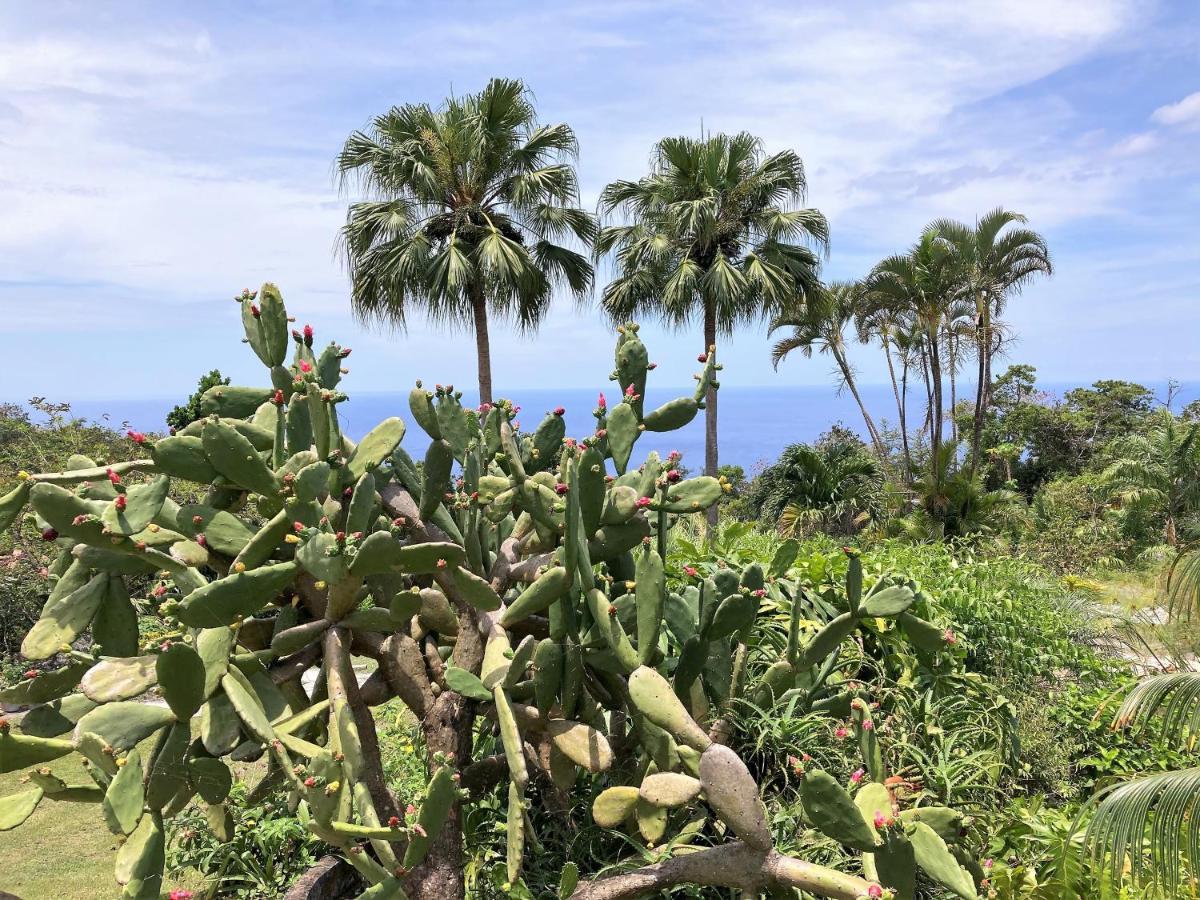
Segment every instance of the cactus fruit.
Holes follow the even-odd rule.
[[[705,511],[725,492],[717,478],[682,478],[677,456],[632,459],[642,432],[669,432],[693,419],[716,384],[715,348],[706,348],[695,394],[644,410],[649,357],[633,323],[620,328],[613,370],[621,401],[597,403],[595,432],[581,442],[566,438],[563,409],[549,411],[532,433],[521,433],[508,400],[470,411],[452,387],[414,388],[408,399],[412,420],[431,440],[420,467],[402,445],[406,428],[400,418],[385,419],[356,444],[343,435],[340,417],[343,349],[333,343],[314,353],[311,328],[290,335],[282,298],[273,284],[238,298],[246,341],[266,369],[263,387],[215,386],[201,397],[202,418],[163,440],[133,435],[148,457],[108,466],[77,457],[64,472],[27,475],[0,497],[0,529],[30,521],[53,551],[52,590],[21,648],[31,661],[66,653],[67,662],[0,692],[4,701],[35,705],[18,727],[0,721],[0,773],[32,768],[76,752],[86,761],[97,785],[70,785],[37,769],[29,786],[0,801],[0,830],[17,827],[43,802],[99,801],[109,829],[125,837],[114,870],[127,898],[159,896],[166,821],[198,794],[215,835],[229,837],[230,761],[268,756],[306,828],[342,853],[370,885],[363,897],[424,896],[428,865],[454,878],[456,841],[437,841],[442,828],[462,828],[462,805],[495,787],[490,779],[461,790],[457,766],[472,766],[475,713],[494,713],[505,758],[497,777],[507,790],[506,876],[518,893],[526,848],[538,844],[527,814],[526,783],[568,791],[584,781],[638,779],[600,791],[591,810],[598,826],[638,831],[646,842],[684,844],[704,828],[705,816],[680,827],[672,810],[703,802],[719,820],[706,838],[737,837],[713,849],[749,860],[746,890],[756,890],[787,870],[788,858],[775,852],[757,783],[728,741],[734,702],[744,697],[768,706],[787,694],[805,712],[833,711],[853,719],[874,776],[865,717],[850,715],[854,692],[837,682],[839,647],[870,616],[892,617],[922,652],[946,647],[942,631],[912,614],[915,587],[882,578],[864,593],[862,564],[851,560],[847,607],[804,644],[801,623],[815,608],[791,573],[799,545],[784,542],[766,571],[714,561],[677,583],[666,551],[676,517]],[[939,835],[962,824],[930,807],[906,812],[884,842],[840,786],[806,775],[801,794],[813,824],[849,846],[874,854],[877,872],[900,871],[907,846],[921,867],[952,890],[963,889]],[[414,808],[397,808],[387,788],[370,707],[396,696],[422,729],[430,779]],[[786,653],[760,667],[748,644],[759,609],[789,609],[792,617]],[[806,894],[865,895],[864,879],[801,863]],[[130,586],[148,582],[165,639],[143,646]],[[350,651],[377,661],[379,670],[361,687],[351,677]],[[179,478],[206,487],[202,502],[179,505],[172,493]],[[580,893],[578,871],[563,874],[562,891]],[[132,699],[157,688],[166,706]],[[91,653],[70,647],[90,632]],[[300,676],[316,667],[316,687]]]

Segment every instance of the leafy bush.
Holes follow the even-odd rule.
[[[167,413],[165,421],[172,434],[202,417],[201,404],[203,395],[212,388],[230,384],[231,378],[223,377],[218,369],[214,369],[200,377],[196,391],[192,393],[184,404],[175,406]]]
[[[237,782],[232,788],[225,809],[229,817],[214,829],[212,818],[197,806],[189,806],[172,822],[167,863],[168,875],[185,878],[194,871],[203,876],[207,897],[243,900],[275,900],[328,849],[292,814],[278,796],[252,803],[245,783]]]

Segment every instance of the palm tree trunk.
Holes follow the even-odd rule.
[[[959,438],[956,414],[957,399],[956,388],[956,375],[958,351],[957,338],[951,335],[948,342],[949,365],[951,428],[952,441],[957,444]]]
[[[477,352],[479,399],[480,405],[493,403],[490,351],[486,299],[481,285],[475,282],[470,288]]]
[[[906,478],[906,483],[912,485],[913,470],[907,426],[907,394],[909,363],[906,357],[902,359],[901,390],[898,398],[901,435],[904,455]]]
[[[929,356],[930,378],[932,397],[931,421],[930,425],[931,437],[931,447],[935,466],[941,444],[943,419],[942,384],[942,372],[940,354],[936,333],[929,337]]]
[[[717,478],[718,468],[718,423],[717,390],[710,385],[705,400],[705,474]],[[714,304],[710,300],[705,300],[703,330],[704,328],[704,354],[716,353],[716,312]],[[715,527],[718,515],[717,504],[713,504],[707,511],[706,516],[709,525]]]
[[[881,460],[885,459],[886,455],[883,443],[872,419],[858,391],[854,381],[853,375],[848,363],[840,352],[834,350],[834,358],[842,373],[843,378],[858,406],[875,449]]]
[[[978,468],[981,447],[983,420],[987,407],[990,377],[990,358],[991,354],[990,319],[986,306],[981,306],[977,297],[976,303],[978,312],[977,337],[979,359],[978,364],[978,376],[970,453],[969,478],[974,478]]]

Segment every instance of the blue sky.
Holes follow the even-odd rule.
[[[413,321],[407,336],[367,332],[352,321],[334,240],[348,201],[334,187],[330,163],[346,136],[390,105],[478,89],[491,75],[520,76],[534,90],[542,120],[569,122],[580,135],[582,201],[590,207],[606,181],[643,174],[652,142],[663,135],[748,129],[773,150],[792,147],[806,160],[812,204],[832,221],[828,278],[860,277],[880,257],[901,250],[936,216],[971,218],[998,204],[1023,212],[1050,242],[1058,273],[1014,300],[1009,317],[1020,337],[1012,358],[1033,363],[1046,381],[1090,381],[1100,377],[1196,380],[1200,353],[1200,7],[1193,3],[1061,0],[737,3],[87,3],[9,0],[0,10],[0,329],[4,354],[3,397],[70,399],[187,393],[200,373],[216,365],[240,381],[261,381],[261,369],[238,335],[234,293],[268,279],[278,282],[294,315],[353,348],[351,391],[407,388],[414,378],[468,384],[474,379],[473,343]],[[535,339],[496,329],[493,356],[497,386],[604,385],[612,346],[597,314],[563,299]],[[747,329],[724,348],[725,384],[826,383],[828,364],[796,358],[772,374],[763,329]],[[699,341],[649,327],[647,336],[666,381],[687,382]],[[877,351],[855,355],[864,382],[886,377]]]

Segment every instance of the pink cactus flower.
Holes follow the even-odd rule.
[[[411,817],[416,815],[417,811],[416,807],[411,803],[407,805],[405,810],[406,816]]]
[[[602,410],[606,409],[607,405],[606,399],[604,393],[600,392],[598,399],[598,407]]]
[[[310,363],[305,360],[301,360],[299,363],[299,367],[302,373],[310,373],[313,367]]]
[[[176,889],[171,891],[168,896],[170,900],[193,900],[194,895],[191,891],[184,889]]]
[[[310,324],[306,324],[303,329],[303,335],[306,340],[311,340],[313,337],[313,329]]]
[[[146,438],[144,434],[140,432],[132,430],[128,430],[127,433],[127,437],[134,442],[138,444],[141,444],[145,442]]]
[[[565,407],[559,406],[552,412],[556,416],[563,416],[565,413]]]
[[[555,492],[561,496],[567,494],[569,489],[567,484],[560,482],[555,484]]]
[[[872,720],[868,719],[863,721],[861,728],[865,731],[870,731],[874,729],[874,724]]]
[[[316,784],[316,780],[314,776],[310,776],[305,779],[303,783],[306,788],[313,788]]]
[[[272,401],[276,406],[282,406],[284,402],[284,395],[282,390],[276,390],[273,396]]]
[[[708,358],[706,354],[702,353],[697,356],[697,361],[701,363],[707,363]]]
[[[881,898],[883,895],[883,888],[878,884],[871,884],[868,888],[867,896],[870,898]]]
[[[106,470],[106,476],[113,485],[121,484],[121,476],[111,467]]]
[[[127,500],[124,494],[119,494],[113,501],[114,505],[117,510],[125,510],[127,505]]]
[[[694,567],[684,565],[683,569],[686,575],[693,577],[697,576],[698,572]]]
[[[39,670],[35,669],[29,669],[31,670],[26,670],[23,674],[25,678],[31,680],[35,678],[40,674]]]
[[[865,769],[859,768],[852,773],[850,777],[851,783],[858,784],[863,778],[865,774]]]
[[[834,732],[834,736],[839,739],[844,739],[848,737],[849,733],[848,729],[844,726],[839,725]]]
[[[391,816],[388,820],[387,825],[391,828],[396,828],[400,826],[401,820],[396,816]]]
[[[876,811],[874,815],[874,826],[878,829],[883,828],[886,824],[886,818],[881,811]]]
[[[666,474],[666,480],[671,483],[678,482],[681,478],[681,473],[676,469],[671,469]]]
[[[640,497],[635,501],[635,505],[640,508],[644,508],[650,505],[652,501],[650,497]]]
[[[957,637],[952,629],[947,628],[943,634],[943,638],[946,643],[950,645],[953,645],[957,643]]]

